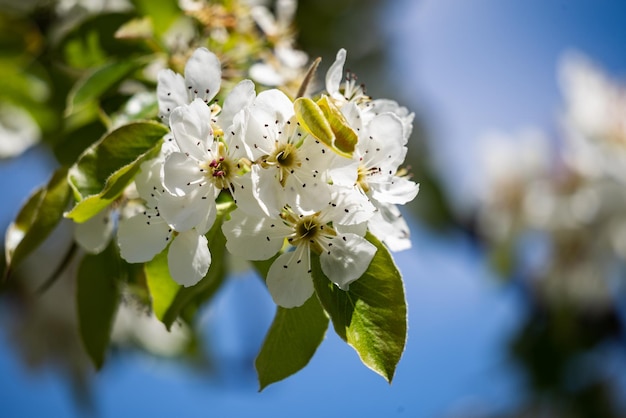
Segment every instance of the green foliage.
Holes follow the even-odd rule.
[[[347,123],[345,119],[337,107],[332,104],[325,95],[317,103],[310,99],[303,97],[299,98],[294,101],[294,108],[297,119],[301,126],[314,137],[330,147],[334,151],[340,155],[350,158],[354,152],[358,139],[358,137],[354,131]]]
[[[377,247],[377,252],[366,272],[356,281],[350,284],[349,292],[342,291],[325,276],[317,259],[312,264],[314,283],[317,295],[322,305],[333,321],[334,328],[338,335],[354,348],[364,364],[391,382],[397,365],[405,347],[407,328],[407,311],[402,279],[388,250],[372,235],[368,233],[367,239]]]
[[[169,131],[164,125],[154,122],[133,122],[123,126],[107,134],[85,152],[76,163],[69,170],[69,181],[78,203],[66,216],[77,222],[84,222],[107,206],[120,196],[125,188],[131,182],[138,171],[140,164],[158,153],[162,137]]]
[[[86,255],[79,266],[77,278],[77,306],[80,336],[87,352],[96,368],[100,369],[104,363],[105,356],[110,339],[110,335],[120,299],[120,284],[123,279],[123,272],[122,263],[112,242],[104,252],[96,255]]]
[[[126,60],[130,57],[148,52],[147,48],[141,44],[133,43],[117,38],[116,33],[119,27],[134,17],[133,13],[109,13],[94,15],[85,19],[70,29],[56,46],[56,53],[63,57],[65,62],[72,67],[78,69],[88,69],[104,65],[113,58],[117,58],[121,61]]]
[[[182,13],[178,6],[178,2],[174,0],[163,0],[159,1],[149,0],[132,0],[132,2],[138,11],[150,21],[152,25],[152,29],[155,34],[161,36],[171,27],[175,20],[181,17]]]
[[[18,214],[15,220],[7,229],[5,241],[5,254],[7,266],[6,275],[27,257],[26,256],[38,247],[53,230],[61,219],[66,208],[71,194],[66,177],[68,169],[60,168],[54,174],[46,186],[39,189],[33,194],[29,198]]]
[[[153,311],[159,320],[163,321],[176,297],[177,294],[182,287],[172,279],[169,273],[167,257],[169,246],[151,260],[151,261],[144,264],[144,271],[152,303],[152,307]]]
[[[77,82],[69,93],[66,114],[70,114],[91,103],[96,102],[102,98],[110,89],[118,84],[127,77],[130,73],[138,68],[142,65],[142,60],[131,59],[130,60],[110,62],[87,73]]]
[[[278,307],[274,320],[267,334],[260,352],[255,362],[261,391],[270,384],[281,380],[297,372],[307,365],[324,338],[328,325],[329,320],[316,297],[312,296],[306,303],[299,307],[289,309]]]

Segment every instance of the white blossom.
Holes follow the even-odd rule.
[[[347,195],[335,195],[333,200],[315,213],[303,213],[286,206],[278,216],[267,216],[261,213],[252,215],[238,209],[231,213],[231,218],[223,224],[223,231],[227,239],[227,249],[232,253],[250,260],[267,260],[282,249],[285,239],[291,248],[278,256],[269,269],[266,281],[271,296],[278,305],[288,308],[302,305],[314,292],[311,274],[311,252],[319,254],[321,267],[325,275],[342,290],[348,290],[350,284],[359,278],[367,269],[376,251],[376,247],[363,237],[364,229],[357,227],[371,217],[371,213],[363,209],[359,202],[350,201]]]

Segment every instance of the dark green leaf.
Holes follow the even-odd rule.
[[[103,252],[96,255],[89,254],[84,257],[78,269],[77,286],[77,305],[79,330],[82,341],[88,354],[96,367],[100,369],[103,365],[120,297],[118,284],[122,277],[123,271],[120,260],[115,250],[113,243]]]
[[[67,168],[60,168],[54,174],[46,186],[36,191],[28,200],[17,215],[16,220],[7,228],[5,243],[5,253],[8,272],[23,260],[29,254],[40,245],[51,232],[62,218],[64,211],[67,207],[70,196],[70,189],[67,182]]]
[[[57,54],[63,57],[68,65],[74,68],[87,69],[103,65],[113,57],[117,57],[121,59],[126,59],[133,56],[145,54],[148,50],[144,45],[125,41],[116,38],[115,33],[122,25],[137,16],[132,13],[111,13],[105,14],[101,13],[90,16],[79,22],[75,27],[71,28],[59,42]]]
[[[105,135],[96,143],[85,151],[76,164],[69,169],[69,182],[79,203],[66,215],[77,222],[83,222],[93,216],[120,196],[126,186],[132,182],[142,162],[155,156],[160,149],[161,139],[169,130],[160,123],[145,121],[129,123]]]
[[[297,372],[307,365],[325,336],[329,320],[322,308],[317,298],[313,296],[301,306],[289,309],[278,307],[274,320],[269,330],[255,364],[261,390],[270,384],[281,380]]]
[[[141,66],[142,62],[136,59],[127,59],[127,60],[115,62],[110,62],[85,74],[73,87],[68,96],[68,101],[66,111],[66,115],[72,113],[76,110],[86,105],[97,101],[108,91],[117,85],[132,72]]]
[[[349,292],[342,291],[325,276],[320,267],[319,258],[315,256],[312,265],[312,274],[317,295],[322,305],[331,318],[337,334],[355,349],[364,364],[391,382],[396,368],[405,346],[407,329],[407,311],[401,275],[387,249],[369,232],[366,238],[377,247],[377,251],[367,271],[356,281],[350,284]]]

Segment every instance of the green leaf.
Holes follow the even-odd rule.
[[[97,142],[87,149],[70,169],[68,174],[70,185],[78,202],[75,206],[66,216],[80,223],[92,217],[120,196],[128,184],[132,182],[142,162],[157,155],[159,151],[162,137],[168,132],[168,128],[160,123],[146,121],[129,123],[105,135]]]
[[[289,309],[278,307],[274,320],[269,330],[255,364],[261,390],[273,383],[281,380],[297,372],[306,366],[323,340],[327,329],[329,320],[316,297],[311,297],[306,303],[299,307]]]
[[[324,95],[317,103],[308,98],[300,97],[294,101],[294,110],[298,121],[303,129],[328,146],[339,155],[350,158],[355,150],[358,139],[356,132],[351,128],[339,109]]]
[[[172,279],[169,272],[167,256],[168,247],[149,262],[144,264],[144,270],[146,277],[148,287],[152,301],[152,309],[159,320],[163,321],[165,316],[175,299],[177,294],[182,287]]]
[[[312,266],[312,274],[317,295],[322,305],[333,321],[334,328],[338,335],[354,348],[364,364],[391,382],[396,368],[405,346],[407,329],[407,313],[402,278],[388,250],[372,235],[368,233],[366,238],[377,247],[377,251],[367,271],[357,280],[350,284],[349,291],[345,292],[341,290],[328,279],[321,270],[318,256],[313,259]]]
[[[113,57],[123,60],[136,55],[142,55],[150,52],[145,45],[135,42],[129,42],[115,38],[116,31],[124,24],[133,18],[137,17],[136,13],[100,13],[88,16],[66,31],[53,52],[64,59],[67,65],[73,68],[87,69],[104,65]]]
[[[76,82],[69,94],[66,110],[66,115],[73,113],[77,110],[91,103],[98,101],[102,95],[120,83],[126,77],[142,65],[141,60],[132,59],[122,61],[110,62],[89,72]]]
[[[7,229],[5,240],[5,256],[7,265],[6,274],[21,262],[29,254],[38,247],[53,230],[62,218],[71,194],[67,181],[67,168],[59,168],[53,175],[46,186],[37,190],[27,201],[18,214],[15,220]]]
[[[334,149],[338,151],[339,154],[350,158],[355,151],[358,140],[358,136],[349,124],[341,112],[333,102],[329,100],[328,96],[322,96],[317,103],[329,123],[334,135],[334,139],[332,145]]]
[[[123,269],[113,243],[105,251],[96,255],[89,254],[84,257],[78,269],[77,286],[77,300],[78,322],[81,339],[89,356],[98,370],[102,367],[110,339],[110,335],[120,299],[118,283],[121,279]]]
[[[182,12],[176,0],[162,0],[157,2],[153,0],[131,0],[136,9],[144,16],[148,17],[152,22],[152,28],[157,35],[162,35],[167,31],[177,18],[182,17]]]
[[[312,100],[308,98],[302,97],[294,100],[294,109],[296,117],[301,126],[314,137],[332,148],[332,145],[335,138],[332,129],[321,108]]]

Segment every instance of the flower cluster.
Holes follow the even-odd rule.
[[[572,53],[563,62],[560,73],[565,103],[559,140],[562,147],[557,155],[551,154],[555,142],[538,130],[529,131],[514,138],[492,136],[484,164],[488,168],[487,187],[479,214],[479,221],[484,234],[500,249],[532,239],[547,251],[539,262],[534,262],[530,275],[543,280],[533,280],[532,285],[538,295],[548,304],[563,304],[594,311],[607,309],[613,302],[614,280],[626,266],[626,220],[623,209],[625,204],[623,189],[626,179],[625,164],[626,150],[626,91],[623,86],[611,80],[586,58]],[[534,260],[539,246],[533,244]]]
[[[218,219],[229,218],[220,225],[230,253],[248,260],[264,260],[276,257],[267,274],[267,285],[275,302],[282,307],[301,306],[313,293],[311,265],[317,255],[324,275],[344,291],[366,271],[377,248],[364,237],[368,229],[393,251],[410,247],[408,227],[397,206],[412,200],[418,194],[418,186],[399,169],[405,158],[414,115],[391,100],[371,100],[352,77],[342,80],[346,51],[340,50],[326,77],[326,90],[316,102],[309,98],[291,98],[276,88],[257,93],[252,80],[241,81],[230,90],[220,106],[215,99],[221,87],[221,65],[217,56],[205,48],[199,48],[188,58],[183,75],[165,69],[159,74],[157,90],[160,119],[171,129],[159,156],[142,164],[134,184],[141,203],[120,219],[117,239],[122,257],[131,262],[147,262],[167,247],[170,275],[183,286],[194,285],[206,275],[211,263],[211,254],[206,235]]]

